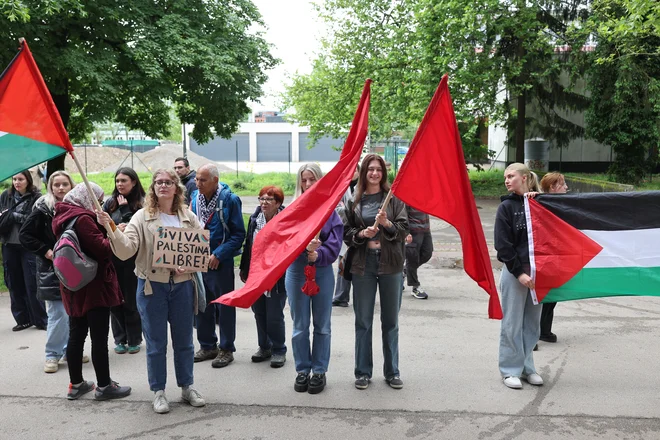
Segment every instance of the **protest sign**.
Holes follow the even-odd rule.
[[[152,266],[157,267],[175,269],[179,267],[190,270],[203,272],[207,272],[210,254],[209,244],[210,236],[210,231],[199,229],[167,227],[161,227],[155,236],[154,251]]]

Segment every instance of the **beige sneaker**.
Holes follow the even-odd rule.
[[[85,363],[89,363],[90,359],[91,358],[87,355],[83,355],[82,359],[82,363],[85,364]],[[60,365],[65,364],[67,363],[67,359],[65,354],[59,361],[59,363]]]
[[[46,359],[46,361],[44,367],[44,372],[47,373],[54,373],[58,371],[58,367],[59,367],[57,359]]]

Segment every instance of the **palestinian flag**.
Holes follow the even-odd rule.
[[[539,195],[534,199],[525,201],[532,277],[535,281],[535,290],[531,292],[535,302],[555,302],[599,297],[622,296],[660,296],[660,191],[643,192],[554,194]]]
[[[73,150],[70,140],[50,94],[26,43],[22,42],[18,53],[0,77],[0,180],[3,180],[21,171]]]

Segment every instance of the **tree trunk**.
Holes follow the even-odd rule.
[[[69,122],[71,110],[71,106],[68,93],[68,84],[64,84],[63,90],[63,94],[53,94],[52,97],[58,111],[63,122],[65,128],[67,128]],[[48,161],[47,166],[47,178],[49,178],[52,173],[56,171],[65,169],[65,159],[66,153],[59,156]]]
[[[526,113],[526,92],[522,92],[517,101],[517,115],[515,129],[515,145],[516,149],[515,160],[520,163],[524,163],[524,147],[525,135]]]

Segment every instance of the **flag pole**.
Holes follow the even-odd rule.
[[[390,189],[387,195],[382,207],[380,209],[384,211],[387,208],[392,197],[392,190]],[[375,229],[378,225],[378,221],[375,221],[374,225],[373,226]]]
[[[93,201],[95,207],[98,211],[102,211],[102,208],[97,198],[92,189],[89,181],[72,148],[69,153],[73,160],[80,173],[88,192]],[[112,226],[109,224],[105,224],[103,225],[110,236],[114,237]]]

